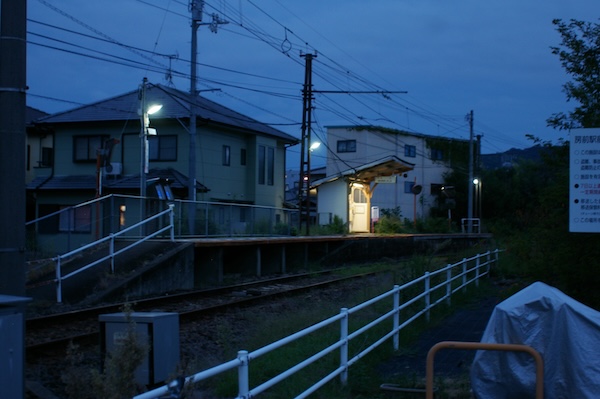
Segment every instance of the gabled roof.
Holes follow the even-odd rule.
[[[26,187],[30,190],[96,190],[96,175],[70,175],[68,176],[61,176],[39,177],[30,182]],[[151,169],[147,175],[147,181],[154,179],[164,179],[168,180],[172,189],[178,189],[182,190],[187,188],[188,180],[186,176],[174,169],[169,168],[167,169]],[[118,177],[111,176],[104,179],[103,188],[109,190],[137,190],[140,186],[140,174],[137,175]],[[209,192],[208,188],[202,184],[197,182],[196,189],[201,192]]]
[[[29,106],[26,106],[25,117],[26,115],[26,124],[28,125],[34,121],[43,117],[48,116],[48,113]]]
[[[341,178],[349,178],[353,180],[370,184],[376,177],[383,176],[390,176],[403,173],[411,170],[414,168],[414,164],[405,161],[395,156],[390,156],[362,165],[356,168],[351,168],[334,175],[316,181],[311,185],[314,187],[337,180]]]
[[[106,121],[119,121],[136,120],[140,118],[138,111],[140,106],[139,89],[130,92],[91,104],[38,119],[37,123],[49,124],[78,123]],[[195,109],[197,117],[206,122],[244,130],[257,134],[263,134],[276,137],[290,144],[297,143],[298,139],[281,131],[200,96],[196,98]],[[189,118],[191,102],[189,93],[178,90],[161,85],[147,84],[145,97],[147,104],[158,103],[164,105],[159,113],[153,116],[152,120],[167,119],[176,119]]]

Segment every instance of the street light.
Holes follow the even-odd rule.
[[[473,183],[475,186],[475,205],[476,215],[480,220],[482,217],[482,182],[479,178],[475,178],[473,179]]]
[[[156,129],[149,127],[149,115],[155,114],[157,112],[162,108],[162,104],[156,104],[146,105],[146,94],[147,78],[143,78],[143,80],[140,91],[140,107],[139,112],[141,120],[141,124],[140,139],[141,143],[140,180],[140,195],[142,198],[146,196],[146,175],[148,172],[149,156],[148,135],[156,135]]]

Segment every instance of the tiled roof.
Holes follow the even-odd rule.
[[[96,190],[96,175],[72,175],[70,176],[61,176],[39,177],[30,182],[26,187],[30,190]],[[184,175],[176,170],[170,168],[168,169],[151,169],[147,175],[147,181],[158,178],[168,180],[172,189],[178,189],[182,190],[187,188],[188,178]],[[104,179],[103,189],[114,191],[138,189],[140,186],[140,174],[137,175],[118,177],[111,176]],[[197,182],[196,189],[201,192],[209,192],[208,188],[202,184]]]
[[[122,121],[139,119],[138,109],[140,105],[139,90],[135,90],[124,94],[98,102],[38,119],[36,123],[51,124],[106,121]],[[272,127],[241,114],[219,104],[199,96],[196,100],[195,108],[197,117],[206,122],[229,126],[235,128],[276,137],[290,144],[298,142],[296,138]],[[152,117],[153,120],[190,118],[190,94],[161,85],[148,84],[146,91],[146,104],[158,103],[163,105],[162,109]]]
[[[27,106],[25,115],[26,117],[26,124],[30,124],[33,121],[49,115],[47,113],[32,107]]]

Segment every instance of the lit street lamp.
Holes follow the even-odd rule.
[[[147,105],[145,96],[146,94],[147,78],[144,78],[140,90],[140,107],[139,112],[141,120],[141,129],[140,134],[141,146],[140,189],[140,197],[146,197],[146,175],[148,172],[149,156],[148,135],[157,135],[156,129],[149,127],[149,115],[155,114],[157,112],[162,108],[162,104],[157,104]]]
[[[473,183],[475,187],[475,205],[476,217],[480,219],[482,218],[482,181],[477,178],[473,178]]]

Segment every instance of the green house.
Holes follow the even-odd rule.
[[[27,185],[28,197],[35,201],[36,218],[55,213],[68,207],[111,194],[162,199],[160,186],[169,186],[168,195],[177,200],[192,200],[216,203],[279,208],[284,206],[286,147],[297,144],[298,139],[260,122],[199,96],[192,102],[190,94],[165,86],[144,83],[139,89],[105,100],[41,118],[35,121],[34,126],[53,138],[51,164],[43,164],[36,169],[36,176]],[[98,211],[92,206],[75,209],[69,216],[46,221],[36,228],[49,234],[78,233],[82,243],[102,227],[105,231],[107,226],[94,226],[94,220],[100,220]],[[130,216],[140,213],[129,206],[128,221],[124,221],[123,204],[116,204],[117,216],[122,227],[141,219]],[[196,119],[195,140],[191,140],[190,125],[192,103]],[[162,105],[161,110],[144,120],[144,113],[154,104]],[[242,214],[237,220],[242,222],[246,219]],[[191,196],[190,186],[195,188]]]

